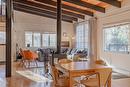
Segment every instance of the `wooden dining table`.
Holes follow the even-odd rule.
[[[68,73],[69,79],[69,87],[73,87],[74,82],[73,79],[75,77],[79,77],[84,75],[88,75],[86,74],[91,70],[101,69],[108,68],[112,68],[110,67],[97,64],[94,63],[96,62],[88,61],[81,61],[79,62],[74,62],[59,64],[55,64],[56,68],[64,73]],[[107,87],[111,87],[111,76],[108,80]]]

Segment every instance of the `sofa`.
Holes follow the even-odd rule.
[[[56,50],[55,49],[51,49],[49,48],[45,49],[39,48],[38,51],[38,60],[41,61],[49,61],[50,60],[50,56],[51,58],[53,53],[54,55],[54,57],[59,57],[60,55],[60,59],[62,57],[71,59],[72,60],[78,60],[74,58],[85,58],[86,57],[87,59],[88,54],[88,50],[87,49],[83,49],[71,48],[62,48],[61,50],[61,54],[59,55],[60,54],[56,54]]]
[[[52,56],[52,54],[54,51],[54,49],[47,48],[45,49],[40,48],[36,51],[38,51],[38,60],[42,62],[45,61],[49,61],[51,56]]]
[[[70,49],[67,49],[66,53],[67,57],[68,58],[75,61],[78,61],[77,57],[78,58],[87,58],[88,54],[88,50],[86,49],[81,49],[74,48]]]

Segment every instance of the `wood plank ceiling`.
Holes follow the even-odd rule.
[[[84,19],[85,17],[85,15],[92,16],[94,16],[94,13],[97,11],[103,13],[105,13],[105,9],[108,7],[112,5],[113,6],[120,8],[121,6],[121,1],[117,0],[62,0],[62,20],[67,22],[71,22],[72,23],[73,21],[77,21],[78,19],[79,18]],[[56,1],[58,0],[13,0],[13,6],[14,10],[16,10],[24,12],[33,14],[42,16],[55,19],[57,18],[56,7],[57,3]]]

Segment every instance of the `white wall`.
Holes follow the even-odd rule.
[[[98,58],[103,58],[107,60],[111,65],[123,71],[124,72],[126,72],[130,74],[130,54],[116,53],[108,52],[104,52],[103,49],[103,26],[109,24],[113,24],[122,22],[126,21],[130,22],[130,0],[123,0],[122,4],[122,8],[118,8],[114,7],[113,6],[108,8],[105,14],[103,13],[97,13],[96,15],[98,19],[98,24],[97,33],[98,41],[97,39],[98,43],[97,45],[98,47]]]
[[[16,54],[16,43],[20,44],[19,45],[19,47],[24,48],[25,48],[25,44],[24,40],[25,42],[24,32],[27,31],[42,32],[40,33],[49,32],[56,32],[56,20],[54,19],[52,19],[44,17],[34,15],[22,12],[16,11],[14,11],[14,16],[12,33],[12,58],[14,58],[15,60]],[[71,38],[70,37],[74,36],[74,32],[73,23],[63,22],[62,23],[62,33],[65,32],[67,33],[68,39],[67,37],[63,37],[62,35],[62,40],[65,41],[66,41],[66,40],[71,42]],[[5,61],[5,45],[0,45],[0,61]],[[1,23],[0,24],[0,31],[5,31],[5,24]],[[71,46],[73,45],[72,43]]]
[[[17,43],[19,44],[19,47],[25,48],[25,44],[24,40],[25,42],[24,32],[27,31],[32,31],[44,33],[45,32],[56,32],[56,20],[54,19],[52,19],[44,17],[34,15],[22,12],[16,11],[14,11],[14,21],[13,32],[12,32],[13,34],[12,39],[13,37],[12,41],[14,45],[13,46],[13,57],[15,57],[16,42]],[[73,23],[63,22],[62,23],[62,33],[65,32],[66,32],[68,37],[72,37],[74,34]],[[67,38],[62,36],[62,40],[67,41],[65,40],[70,40],[70,38]]]

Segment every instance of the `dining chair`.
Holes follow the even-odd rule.
[[[96,64],[105,65],[106,67],[106,62],[100,59],[95,61]]]
[[[72,62],[72,60],[66,59],[59,59],[58,63],[61,64],[65,63],[63,64],[68,63]]]
[[[110,68],[105,68],[101,69],[98,69],[94,71],[98,73],[99,73],[99,77],[96,76],[96,78],[91,77],[93,78],[89,77],[86,78],[88,79],[84,79],[80,81],[81,83],[82,84],[83,84],[87,87],[107,87],[107,85],[109,81],[111,78],[112,69]]]
[[[21,48],[20,53],[22,56],[22,60],[21,61],[22,65],[26,67],[27,69],[27,65],[29,69],[31,65],[31,63],[32,63],[36,65],[37,68],[38,66],[37,62],[38,54],[32,51],[28,50],[22,50]]]
[[[58,63],[60,64],[64,64],[72,62],[72,60],[66,59],[59,59]],[[59,70],[58,69],[59,75],[59,76],[63,77],[61,76],[66,76],[66,73],[64,73]]]
[[[59,77],[59,73],[55,66],[51,66],[52,75],[54,82],[55,86],[58,87],[69,87],[69,78],[65,76],[63,77]]]
[[[69,87],[69,78],[70,77],[66,76],[59,77],[59,73],[57,68],[55,66],[51,66],[52,75],[54,83],[55,86],[58,87]],[[75,87],[75,84],[79,84],[78,83],[77,81],[74,81],[74,86]],[[76,87],[77,87],[78,86],[76,86]]]

